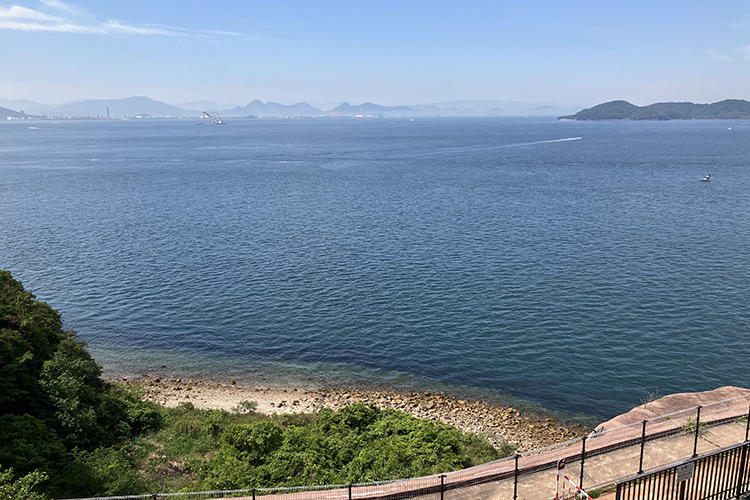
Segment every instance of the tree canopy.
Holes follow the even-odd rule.
[[[155,408],[104,383],[100,378],[101,370],[72,330],[64,330],[61,315],[46,303],[39,301],[6,271],[0,271],[0,465],[12,468],[15,474],[24,477],[37,471],[46,471],[50,479],[42,485],[42,489],[57,494],[81,489],[80,479],[86,476],[86,468],[75,458],[81,452],[115,444],[122,439],[158,425],[159,415]]]

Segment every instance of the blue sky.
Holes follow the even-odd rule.
[[[370,101],[388,105],[428,103],[454,99],[482,99],[523,101],[570,106],[587,106],[614,99],[625,99],[640,105],[661,101],[711,102],[727,98],[750,98],[750,4],[747,0],[679,1],[527,1],[519,2],[466,0],[268,1],[70,0],[0,0],[0,98],[56,103],[93,98],[115,98],[144,95],[170,103],[210,100],[238,106],[257,98],[285,103],[299,102],[326,103]]]

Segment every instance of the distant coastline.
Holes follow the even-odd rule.
[[[207,101],[189,103],[179,106],[155,100],[145,96],[135,96],[121,99],[96,99],[56,105],[44,104],[22,99],[0,99],[0,118],[11,120],[136,119],[188,118],[194,120],[205,121],[205,112],[231,118],[294,118],[327,117],[364,118],[385,117],[391,118],[406,117],[554,117],[574,111],[575,108],[554,106],[544,103],[492,100],[483,101],[471,100],[444,101],[437,103],[391,106],[386,106],[369,102],[354,105],[346,102],[333,106],[333,104],[317,107],[305,102],[286,105],[275,102],[256,99],[243,106],[233,106]]]
[[[640,107],[624,100],[610,101],[570,114],[575,108],[563,108],[539,103],[508,101],[448,101],[432,104],[385,106],[369,102],[354,105],[344,102],[334,107],[321,109],[304,102],[288,105],[255,99],[244,106],[229,107],[211,102],[189,103],[184,108],[142,96],[118,99],[98,99],[58,105],[41,104],[32,101],[0,99],[0,118],[7,120],[62,120],[185,119],[198,120],[199,124],[209,122],[205,119],[210,113],[229,118],[404,118],[429,117],[485,118],[498,117],[556,117],[560,120],[591,121],[653,121],[707,119],[750,119],[750,102],[742,99],[728,99],[708,104],[698,104],[690,102],[662,102]],[[193,107],[200,104],[202,108]]]
[[[558,120],[599,121],[623,121],[648,120],[653,121],[676,120],[705,119],[750,119],[750,102],[739,99],[729,99],[709,104],[697,104],[689,102],[669,102],[657,103],[646,106],[637,106],[623,100],[610,101],[580,111],[572,115],[562,116]]]

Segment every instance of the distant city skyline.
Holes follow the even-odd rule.
[[[304,101],[316,105],[349,102],[356,105],[368,101],[390,106],[431,103],[461,99],[515,101],[581,108],[621,98],[639,106],[662,101],[713,102],[729,98],[750,98],[750,2],[736,0],[698,1],[629,2],[571,1],[567,2],[423,1],[396,2],[298,1],[252,2],[230,1],[118,1],[0,0],[0,99],[24,99],[53,104],[90,99],[113,99],[142,95],[177,106],[196,101],[212,101],[228,105],[244,105],[254,99],[290,104]]]

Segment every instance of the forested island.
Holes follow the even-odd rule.
[[[573,115],[561,116],[559,120],[598,120],[602,121],[613,120],[678,120],[701,119],[750,119],[750,102],[739,99],[729,99],[709,104],[697,104],[689,102],[669,102],[657,103],[646,106],[637,106],[623,100],[617,100],[601,104],[583,110]]]

